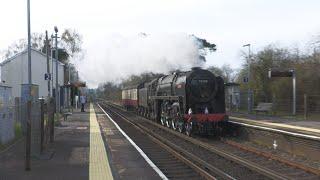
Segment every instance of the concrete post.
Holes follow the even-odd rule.
[[[44,99],[40,99],[40,123],[41,123],[40,128],[40,136],[41,134],[40,143],[40,153],[42,153],[44,149]]]
[[[26,152],[25,169],[26,171],[30,171],[31,169],[31,160],[30,162],[31,158],[31,125],[29,120],[27,120],[26,129],[27,127],[26,138]],[[27,101],[27,117],[31,117],[31,101]]]
[[[54,110],[55,104],[53,98],[50,98],[50,101],[48,103],[48,114],[50,130],[50,143],[53,143],[54,141]]]
[[[292,111],[292,114],[295,115],[296,115],[296,75],[294,70],[290,70],[292,71],[293,85],[293,104],[292,109],[293,107]]]

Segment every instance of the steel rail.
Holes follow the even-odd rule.
[[[263,167],[258,164],[247,160],[232,154],[223,151],[217,148],[212,145],[202,142],[193,138],[180,133],[156,123],[141,117],[144,121],[155,126],[175,135],[197,146],[199,146],[229,160],[235,162],[248,168],[252,170],[268,177],[272,179],[280,179],[284,180],[289,179],[291,178],[281,174],[280,174],[268,168]],[[118,105],[114,106],[114,105],[109,103],[109,106],[119,109],[122,111],[124,110],[119,106]]]
[[[275,132],[281,134],[289,135],[295,137],[314,140],[316,141],[320,141],[320,136],[314,135],[316,133],[310,132],[310,134],[303,133],[301,133],[306,131],[300,130],[298,131],[300,132],[293,132],[283,127],[278,127],[281,129],[276,129],[275,127],[271,125],[267,125],[263,126],[255,122],[254,122],[251,124],[244,122],[240,122],[234,121],[231,119],[236,119],[234,120],[241,119],[246,119],[244,118],[239,118],[231,116],[230,115],[230,119],[228,122],[242,126],[268,131]],[[111,103],[113,106],[117,106],[118,108],[122,108],[120,105],[109,102],[107,103]],[[106,101],[102,99],[101,99],[99,100]]]
[[[236,142],[228,140],[222,140],[226,143],[237,148],[262,156],[285,164],[305,171],[316,175],[320,176],[320,172],[318,169],[311,167],[310,167],[297,163],[284,159],[271,153],[267,152],[260,151],[256,149],[251,147],[247,147],[240,144]]]
[[[109,108],[109,110],[123,119],[134,126],[136,128],[142,132],[148,135],[154,142],[158,144],[169,152],[178,159],[185,163],[186,164],[197,172],[203,177],[207,179],[217,179],[205,170],[208,170],[213,173],[216,174],[224,179],[230,179],[235,180],[235,178],[215,167],[211,165],[192,154],[186,151],[169,141],[162,137],[145,127],[137,123],[133,122],[123,115]],[[190,160],[183,156],[182,154],[186,155],[186,156],[192,160]]]
[[[299,133],[281,129],[277,129],[270,127],[254,124],[250,124],[242,122],[238,122],[230,120],[228,122],[242,126],[249,127],[251,128],[263,130],[277,133],[282,134],[289,135],[295,137],[301,138],[314,140],[316,141],[320,141],[320,136],[311,135]]]
[[[170,129],[164,127],[158,124],[154,124],[169,132],[169,129],[171,132],[169,133],[173,133],[181,138],[201,147],[202,147],[210,151],[232,161],[245,166],[246,167],[254,171],[264,175],[270,178],[275,179],[281,179],[285,180],[286,179],[291,179],[270,169],[268,169],[257,164],[249,161],[237,156],[220,150],[212,145],[206,144],[208,143],[201,142],[191,137],[185,136],[185,135],[174,131]]]

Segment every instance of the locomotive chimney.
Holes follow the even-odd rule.
[[[177,70],[173,70],[168,73],[172,74],[179,74],[181,72],[178,68]]]
[[[202,68],[200,67],[192,67],[192,69],[191,67],[192,71],[199,70]]]

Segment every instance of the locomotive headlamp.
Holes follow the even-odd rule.
[[[206,106],[204,112],[205,114],[209,114],[208,108]]]
[[[190,116],[192,114],[192,110],[193,109],[189,108],[188,113]]]

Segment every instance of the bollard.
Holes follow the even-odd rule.
[[[52,99],[50,99],[50,106],[49,104],[50,108],[49,107],[50,111],[50,115],[49,117],[50,127],[50,143],[53,143],[54,141],[54,104]]]

